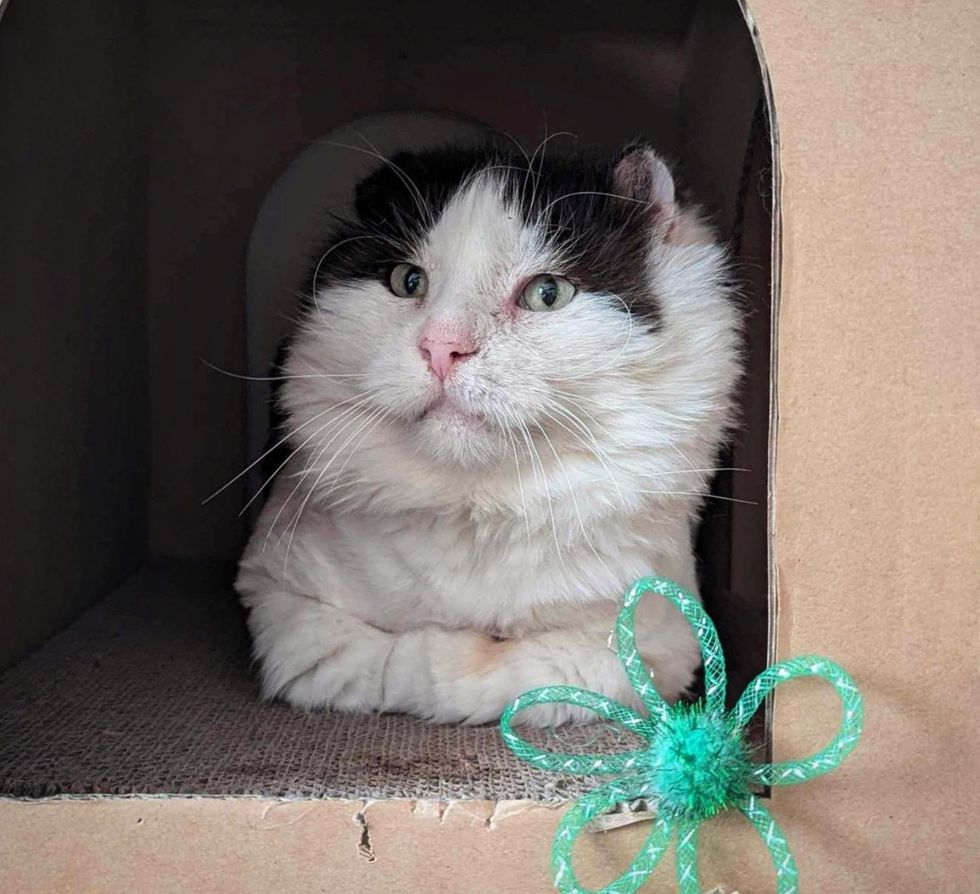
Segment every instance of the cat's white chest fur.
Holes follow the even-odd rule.
[[[318,506],[307,506],[294,526],[297,497],[284,513],[279,487],[265,509],[260,529],[279,520],[269,537],[255,538],[243,565],[265,574],[268,581],[336,606],[383,630],[399,633],[434,623],[452,629],[473,629],[501,637],[511,637],[562,626],[564,615],[571,624],[598,601],[595,594],[620,594],[634,580],[654,568],[697,592],[685,507],[675,506],[675,537],[664,537],[664,522],[654,523],[647,515],[622,511],[591,517],[588,528],[580,528],[572,499],[555,500],[544,516],[527,525],[515,516],[502,517],[500,512],[408,510],[383,516],[355,511],[337,515]]]

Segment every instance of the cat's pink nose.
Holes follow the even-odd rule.
[[[437,328],[424,332],[418,346],[422,356],[431,371],[440,381],[444,381],[451,373],[456,364],[474,355],[478,351],[475,342],[470,338],[457,331],[442,331]]]

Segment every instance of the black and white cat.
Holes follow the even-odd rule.
[[[650,148],[637,144],[615,161],[528,159],[495,150],[450,149],[395,157],[357,188],[357,220],[341,227],[315,262],[310,299],[286,353],[280,397],[291,455],[278,477],[240,565],[237,588],[247,609],[265,692],[299,706],[410,713],[436,721],[489,722],[518,694],[536,686],[569,683],[630,702],[631,690],[608,641],[623,591],[639,576],[658,572],[696,592],[692,536],[710,472],[732,416],[733,389],[740,372],[738,321],[726,254],[695,213],[678,203],[670,170]],[[637,640],[660,692],[672,701],[691,684],[699,663],[698,646],[681,615],[660,600],[641,603]],[[557,705],[523,712],[523,722],[554,724],[581,718],[576,709]]]

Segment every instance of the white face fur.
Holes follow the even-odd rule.
[[[664,470],[653,456],[668,453],[670,470],[684,470],[686,451],[713,454],[729,416],[731,387],[737,371],[735,313],[726,287],[724,255],[692,217],[677,207],[668,171],[649,150],[637,150],[612,173],[616,197],[557,193],[576,175],[563,171],[552,191],[528,200],[535,180],[491,160],[483,165],[470,161],[463,181],[445,190],[438,210],[429,208],[423,180],[416,193],[401,162],[388,179],[408,194],[407,213],[417,217],[395,234],[386,223],[339,236],[353,256],[340,259],[336,276],[327,276],[337,244],[319,262],[317,292],[288,355],[282,399],[294,445],[320,479],[310,498],[344,505],[389,499],[393,506],[461,506],[502,475],[530,480],[552,474],[563,453],[591,455],[600,480],[615,479],[618,498],[627,500],[643,479],[610,471],[608,456],[636,452],[625,465],[643,475],[643,459],[649,457],[652,475]],[[346,267],[360,262],[375,266],[376,274],[345,278]],[[588,266],[622,266],[609,283]],[[649,176],[634,172],[638,164],[650,166]],[[664,478],[665,489],[688,490]],[[327,421],[324,438],[311,437]],[[595,225],[596,234],[574,232]],[[652,478],[641,489],[656,489]]]

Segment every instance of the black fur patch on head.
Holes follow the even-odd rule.
[[[424,153],[402,153],[395,156],[357,185],[355,197],[356,220],[342,222],[331,236],[311,267],[307,293],[312,295],[314,288],[337,282],[376,279],[384,281],[393,266],[412,259],[447,205],[469,177],[493,162],[496,155],[492,150],[446,148]]]
[[[617,159],[597,160],[586,156],[535,158],[531,170],[524,155],[488,147],[472,149],[452,148],[397,155],[358,185],[355,204],[357,220],[341,224],[312,264],[306,294],[331,283],[369,279],[385,280],[393,265],[412,259],[450,200],[474,176],[486,170],[503,183],[505,194],[528,225],[540,225],[562,268],[540,271],[565,275],[584,290],[619,296],[628,310],[654,329],[660,322],[659,303],[649,288],[648,257],[650,243],[656,236],[655,208],[641,198],[621,195],[614,178]]]
[[[591,161],[582,157],[566,159],[558,157],[541,165],[528,188],[511,179],[512,196],[522,210],[527,223],[542,226],[549,243],[563,263],[564,269],[544,272],[562,273],[582,288],[591,292],[612,294],[621,298],[630,313],[639,317],[652,329],[660,324],[659,303],[650,288],[648,262],[649,248],[657,230],[648,201],[620,193],[614,179],[615,161]]]

